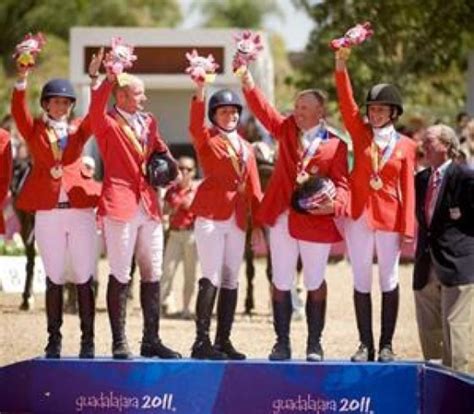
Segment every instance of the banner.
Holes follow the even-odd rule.
[[[0,412],[69,413],[126,413],[241,414],[354,413],[367,414],[473,412],[474,404],[473,382],[440,368],[434,369],[419,363],[402,362],[390,364],[371,363],[359,364],[338,362],[308,363],[301,361],[274,363],[263,361],[228,362],[187,360],[175,361],[140,359],[128,361],[116,361],[109,359],[82,360],[65,358],[57,360],[35,359],[0,368]],[[463,408],[471,408],[470,412],[450,408],[460,407],[459,400],[463,400]]]

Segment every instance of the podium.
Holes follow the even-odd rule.
[[[472,414],[474,410],[474,377],[458,374],[436,365],[413,362],[400,362],[388,364],[374,363],[357,364],[339,361],[328,361],[321,363],[308,363],[304,361],[272,362],[264,360],[232,361],[161,360],[140,358],[122,361],[105,358],[86,360],[67,358],[52,360],[38,358],[9,365],[0,369],[0,412],[45,413],[138,413],[227,414],[350,413],[372,414],[443,413]]]

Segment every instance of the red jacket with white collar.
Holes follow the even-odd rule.
[[[105,173],[102,193],[99,203],[99,209],[98,214],[122,221],[128,221],[134,217],[141,201],[145,210],[154,220],[160,220],[161,213],[158,201],[157,191],[149,185],[142,170],[142,166],[146,163],[150,155],[156,150],[160,152],[168,151],[168,147],[161,137],[158,128],[157,121],[154,116],[148,113],[142,114],[146,121],[148,132],[146,149],[144,154],[140,153],[134,146],[132,142],[118,121],[116,109],[107,113],[107,104],[114,84],[105,79],[100,86],[92,91],[90,111],[91,124],[104,164]]]
[[[27,211],[50,210],[57,206],[61,185],[66,192],[72,208],[88,208],[96,206],[99,196],[97,189],[83,173],[81,157],[84,146],[91,134],[91,130],[88,115],[83,120],[75,119],[70,124],[70,132],[67,145],[63,153],[61,161],[63,176],[57,179],[52,177],[50,171],[56,164],[47,134],[47,126],[42,118],[33,119],[30,113],[25,100],[25,90],[18,90],[14,88],[12,99],[11,112],[20,133],[27,143],[33,161],[32,168],[18,197],[16,203],[17,208]]]
[[[237,224],[242,230],[246,230],[247,216],[250,211],[254,222],[254,226],[259,226],[255,218],[255,214],[262,196],[256,161],[252,146],[247,141],[240,139],[245,148],[247,155],[244,180],[245,184],[245,194],[237,191],[239,177],[233,166],[228,152],[227,139],[219,135],[217,131],[211,130],[205,126],[205,103],[194,98],[191,105],[190,126],[190,131],[200,164],[204,173],[204,178],[198,189],[191,208],[196,215],[216,220],[227,220],[235,211]]]
[[[390,157],[382,168],[379,174],[384,184],[382,188],[378,191],[371,188],[369,184],[372,172],[371,155],[371,145],[373,141],[373,131],[371,126],[363,121],[353,95],[352,88],[348,72],[344,70],[335,72],[340,109],[344,123],[352,139],[354,150],[354,166],[350,176],[351,197],[348,206],[348,215],[354,219],[358,219],[366,208],[369,224],[374,229],[395,232],[411,237],[415,236],[415,208],[414,185],[416,143],[408,137],[401,136],[397,142]]]
[[[334,182],[337,192],[335,200],[335,214],[318,216],[309,214],[300,214],[290,207],[291,197],[294,190],[297,173],[297,165],[299,161],[298,149],[299,143],[299,131],[293,115],[284,117],[271,106],[257,87],[243,91],[251,111],[270,133],[279,142],[279,151],[277,161],[258,214],[262,221],[273,227],[278,216],[289,208],[289,231],[292,237],[302,240],[325,243],[330,243],[343,240],[334,222],[334,216],[340,216],[345,210],[348,194],[348,188],[347,145],[335,135],[330,134],[329,139],[321,144],[306,167],[306,171],[310,172],[317,169],[319,175],[328,177]]]
[[[3,206],[3,204],[7,196],[12,173],[12,155],[10,137],[7,131],[0,128],[0,210]],[[1,209],[0,211],[0,234],[5,233],[5,227],[4,218]]]

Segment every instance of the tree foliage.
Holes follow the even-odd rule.
[[[31,99],[35,100],[37,96],[39,87],[46,79],[53,77],[68,77],[68,53],[69,31],[72,26],[120,26],[173,27],[180,23],[182,16],[178,0],[103,0],[97,1],[83,0],[0,0],[0,81],[2,85],[12,81],[15,70],[11,56],[15,46],[28,31],[34,33],[40,31],[46,35],[48,42],[40,57],[38,67],[32,81],[30,92]],[[8,110],[9,89],[4,87],[0,91],[0,116]]]
[[[199,9],[204,17],[204,26],[220,28],[225,27],[231,27],[255,29],[262,29],[264,18],[270,15],[274,15],[282,17],[282,13],[276,0],[227,0],[223,1],[207,0],[195,0],[193,4],[193,9]]]
[[[193,4],[193,9],[199,9],[204,18],[203,26],[208,27],[218,27],[259,29],[263,29],[265,19],[270,16],[277,16],[284,21],[284,16],[276,0],[224,0],[218,2],[214,0],[196,0]],[[271,53],[274,61],[275,79],[275,97],[277,106],[284,108],[288,107],[292,99],[294,90],[293,86],[288,84],[287,80],[290,76],[292,69],[288,60],[286,46],[283,37],[278,33],[270,33],[269,40],[271,49]]]
[[[305,86],[315,84],[334,94],[334,83],[332,74],[334,65],[333,53],[328,46],[331,39],[341,36],[350,27],[357,23],[371,21],[375,31],[374,38],[354,49],[349,62],[349,68],[356,93],[360,101],[371,85],[382,82],[392,82],[398,85],[413,108],[428,107],[437,112],[457,110],[465,99],[465,81],[462,74],[466,67],[468,49],[473,46],[474,35],[472,29],[474,18],[474,3],[463,0],[429,0],[422,2],[415,0],[383,0],[375,2],[368,0],[328,0],[315,2],[314,0],[293,0],[294,4],[305,9],[315,23],[307,47],[304,68],[300,84]]]

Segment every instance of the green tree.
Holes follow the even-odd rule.
[[[302,70],[301,85],[316,84],[334,94],[333,68],[334,64],[333,54],[328,46],[331,39],[339,37],[350,27],[357,23],[371,21],[375,31],[374,38],[353,50],[349,65],[354,88],[360,103],[370,85],[381,82],[393,82],[400,87],[410,107],[418,111],[427,107],[438,116],[458,110],[465,98],[465,81],[462,75],[466,68],[467,50],[474,45],[472,26],[474,19],[474,3],[463,0],[429,0],[422,2],[415,0],[383,0],[375,2],[368,0],[328,0],[317,2],[309,0],[293,0],[294,4],[305,9],[316,24],[307,45],[305,63]]]
[[[200,10],[205,19],[204,26],[209,27],[233,27],[255,29],[262,29],[264,18],[270,15],[274,15],[282,17],[282,13],[276,0],[225,0],[221,1],[211,0],[195,0],[191,8]]]
[[[284,16],[276,0],[225,0],[221,1],[211,0],[195,0],[191,8],[198,9],[204,17],[203,27],[229,27],[255,29],[264,29],[264,19],[269,16],[276,16],[283,20]],[[275,93],[276,105],[283,108],[287,108],[292,100],[294,89],[292,85],[288,83],[292,70],[288,60],[286,46],[283,37],[277,33],[270,33],[269,41],[274,62],[275,76]]]
[[[68,53],[69,29],[74,26],[120,26],[175,27],[182,19],[182,15],[178,0],[103,0],[99,1],[85,0],[1,0],[0,5],[0,70],[0,81],[2,85],[12,83],[15,75],[15,67],[11,56],[17,43],[29,32],[35,33],[41,30],[46,36],[48,42],[40,56],[38,67],[35,74],[32,78],[29,96],[31,101],[36,101],[40,86],[48,79],[52,77],[67,77],[69,60]],[[4,86],[0,91],[0,116],[8,111],[10,91]]]

